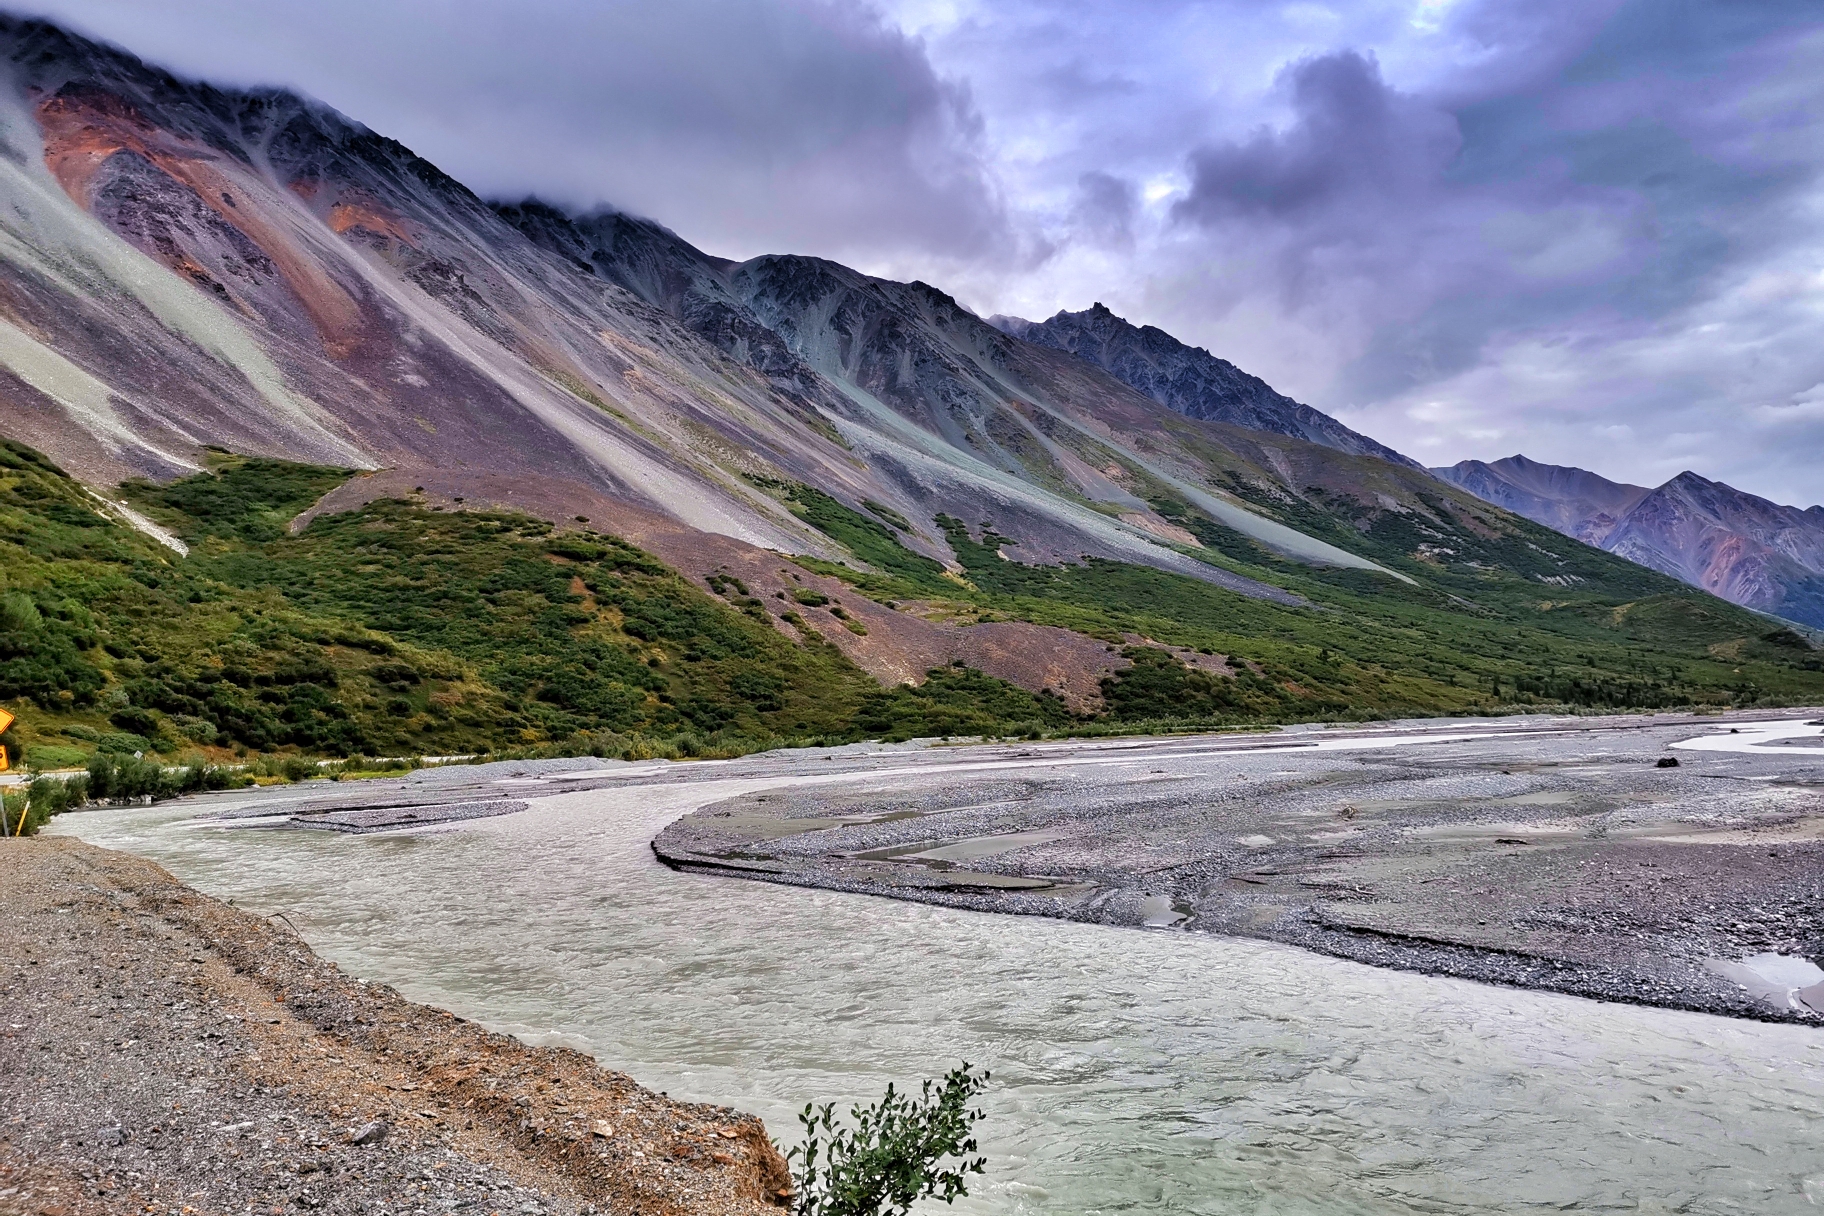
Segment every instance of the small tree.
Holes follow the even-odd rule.
[[[852,1128],[836,1124],[833,1104],[807,1105],[798,1118],[805,1130],[805,1143],[786,1154],[793,1166],[798,1198],[796,1216],[905,1216],[915,1201],[934,1196],[947,1204],[966,1194],[967,1176],[984,1173],[985,1157],[971,1157],[978,1146],[969,1129],[984,1113],[969,1109],[969,1101],[984,1090],[991,1075],[985,1070],[976,1075],[967,1062],[947,1074],[940,1086],[926,1079],[919,1097],[899,1093],[891,1083],[877,1105],[851,1108]],[[955,1165],[944,1167],[946,1159],[955,1159]]]

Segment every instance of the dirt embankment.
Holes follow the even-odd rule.
[[[63,838],[8,842],[0,861],[0,1212],[76,1216],[98,1213],[360,1213],[459,1209],[469,1213],[776,1213],[790,1176],[758,1119],[728,1109],[672,1101],[572,1050],[533,1047],[344,975],[285,928],[200,895],[148,862]]]

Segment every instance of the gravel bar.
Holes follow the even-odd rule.
[[[604,1213],[776,1214],[789,1197],[790,1176],[759,1119],[725,1108],[671,1101],[569,1049],[529,1046],[440,1010],[408,1002],[388,987],[349,979],[285,927],[200,895],[152,863],[61,837],[5,842],[0,876],[0,1213],[37,1216],[461,1212],[478,1216]]]
[[[1366,963],[1599,999],[1824,1026],[1824,737],[1794,713],[1769,728],[1747,713],[1508,721],[1402,733],[1399,727],[1143,741],[1124,751],[1061,743],[959,754],[954,767],[751,791],[676,820],[653,841],[655,855],[673,868],[1005,913],[1037,915],[1168,932],[1205,932],[1274,940]],[[1732,733],[1751,745],[1728,751]]]

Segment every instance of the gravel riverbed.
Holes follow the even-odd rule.
[[[0,1213],[35,1215],[452,1212],[509,1216],[606,1212],[755,1214],[778,1211],[791,1182],[760,1121],[725,1107],[674,1102],[572,1050],[530,1046],[350,977],[318,957],[283,923],[254,916],[199,894],[149,862],[59,837],[5,842],[0,858]]]
[[[1824,734],[1813,710],[1785,717],[1668,715],[1285,731],[1270,735],[1164,739],[1095,746],[1063,743],[965,751],[949,766],[740,794],[677,820],[658,835],[653,850],[672,867],[968,908],[1170,931],[1200,931],[1278,941],[1371,964],[1610,1000],[1761,1019],[1824,1023]]]

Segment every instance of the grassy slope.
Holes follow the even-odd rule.
[[[833,648],[812,637],[795,644],[766,623],[698,590],[644,553],[604,534],[553,531],[549,524],[513,514],[438,511],[394,500],[318,519],[294,537],[286,523],[349,473],[217,454],[210,472],[163,487],[131,482],[122,492],[192,546],[186,559],[106,516],[84,490],[28,448],[0,443],[0,699],[22,715],[12,738],[38,767],[75,763],[92,750],[226,757],[283,750],[327,754],[438,754],[546,746],[624,754],[736,752],[775,743],[884,734],[965,733],[1061,717],[1051,702],[969,672],[945,672],[927,688],[883,690]]]
[[[1105,685],[1110,711],[1102,723],[1073,722],[1060,704],[964,669],[943,669],[921,688],[884,690],[813,634],[788,640],[732,579],[711,597],[625,542],[507,513],[441,511],[395,500],[317,519],[295,536],[287,523],[349,472],[216,454],[209,472],[162,487],[133,482],[122,492],[192,545],[185,559],[108,517],[84,490],[26,447],[0,443],[0,699],[23,714],[13,737],[41,767],[75,762],[92,750],[231,757],[251,752],[425,754],[545,747],[622,754],[724,754],[793,741],[1195,725],[1480,710],[1536,703],[1615,707],[1824,701],[1824,662],[1802,642],[1754,615],[1541,529],[1477,533],[1440,503],[1430,522],[1392,512],[1356,519],[1349,501],[1264,502],[1289,523],[1339,540],[1421,580],[1415,588],[1360,571],[1321,570],[1281,560],[1178,503],[1157,504],[1205,540],[1204,559],[1305,594],[1312,606],[1291,609],[1238,596],[1193,579],[1109,561],[1036,568],[1001,558],[1002,537],[943,520],[966,579],[902,547],[891,512],[860,513],[809,487],[771,485],[796,511],[874,567],[873,573],[822,564],[882,601],[914,601],[960,619],[1022,618],[1118,640],[1125,632],[1234,658],[1232,678],[1189,669],[1158,647],[1129,647],[1136,667]],[[1454,549],[1446,561],[1414,557],[1421,543]]]
[[[1433,515],[1368,510],[1343,496],[1273,497],[1238,479],[1232,490],[1286,523],[1359,552],[1418,580],[1413,587],[1371,572],[1314,568],[1280,558],[1164,493],[1153,496],[1155,507],[1199,536],[1206,548],[1195,554],[1213,564],[1296,591],[1311,601],[1309,608],[1286,608],[1228,593],[1183,576],[1093,558],[1065,568],[1027,566],[998,555],[1007,538],[941,519],[968,583],[879,555],[888,528],[811,490],[791,494],[797,513],[849,547],[873,573],[809,562],[883,601],[934,600],[953,615],[1000,615],[1058,625],[1112,638],[1127,632],[1244,661],[1234,681],[1212,680],[1155,654],[1107,690],[1113,713],[1129,718],[1223,721],[1478,711],[1527,705],[1608,708],[1815,703],[1824,700],[1824,659],[1774,622],[1521,519],[1464,519],[1442,497],[1426,504]]]

